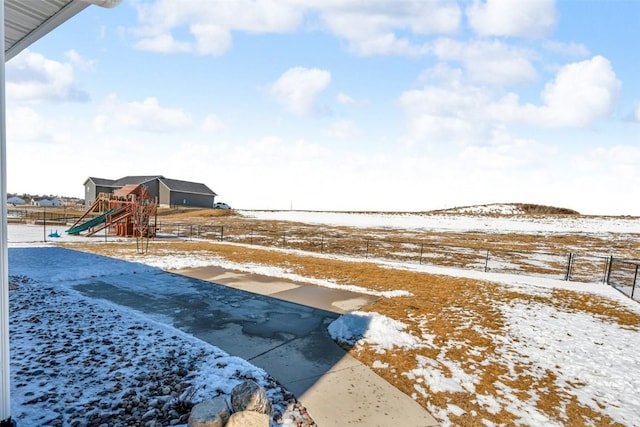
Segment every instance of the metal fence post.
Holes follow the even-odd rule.
[[[424,247],[424,243],[421,243],[420,248],[420,256],[419,261],[420,265],[422,264],[423,254]]]
[[[634,293],[636,285],[636,283],[638,275],[639,264],[636,264],[635,269],[634,278],[632,286],[631,296],[632,300],[634,297]]]
[[[607,275],[610,261],[609,262],[609,258],[604,258],[604,267],[602,279],[602,283],[605,284],[607,279]]]
[[[484,272],[487,272],[488,270],[488,264],[490,251],[488,250],[487,249],[486,254],[485,263]]]
[[[568,263],[566,272],[565,276],[565,280],[568,281],[570,277],[571,271],[571,266],[573,258],[573,254],[570,252],[568,256]]]
[[[220,226],[220,242],[222,242],[224,238],[224,226]]]
[[[610,284],[610,278],[613,267],[613,261],[614,259],[612,254],[609,259],[608,269],[606,277],[606,284]]]

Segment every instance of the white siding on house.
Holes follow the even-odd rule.
[[[54,199],[44,199],[36,200],[32,203],[36,206],[45,207],[62,207],[63,205],[62,201],[57,198],[52,198]]]

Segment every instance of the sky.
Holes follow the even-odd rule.
[[[640,186],[640,55],[634,55],[640,35],[640,1],[470,0],[376,1],[360,0],[249,0],[223,1],[169,0],[124,0],[114,9],[90,7],[6,63],[7,133],[7,188],[9,192],[84,197],[84,181],[89,177],[116,179],[128,175],[157,175],[206,184],[233,208],[250,209],[373,211],[421,211],[479,204],[518,202],[561,206],[592,215],[640,215],[635,190]]]

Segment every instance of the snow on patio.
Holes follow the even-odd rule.
[[[153,267],[70,250],[60,249],[51,244],[24,244],[32,240],[33,232],[17,239],[15,234],[28,228],[9,225],[10,235],[14,239],[9,252],[9,280],[18,286],[10,292],[10,329],[12,416],[22,426],[55,425],[95,425],[133,418],[148,422],[160,416],[161,409],[177,422],[186,423],[185,412],[166,405],[183,394],[193,393],[192,400],[196,402],[222,394],[228,396],[234,386],[247,379],[252,379],[264,387],[274,406],[275,413],[273,425],[293,425],[299,414],[290,410],[296,399],[264,370],[165,324],[150,319],[136,312],[107,302],[86,297],[71,288],[74,281],[115,275],[136,277],[154,271]],[[47,256],[52,250],[57,252],[55,257]]]

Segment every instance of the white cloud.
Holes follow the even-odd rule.
[[[511,46],[499,41],[475,41],[464,43],[449,39],[440,39],[434,43],[434,53],[439,59],[460,61],[468,73],[468,77],[476,81],[506,85],[526,83],[533,81],[537,75],[536,71],[531,63],[532,53],[524,49]]]
[[[466,13],[470,26],[478,34],[484,36],[492,35],[537,38],[551,34],[555,27],[557,20],[555,6],[555,0],[520,0],[516,1],[510,0],[474,0],[473,4],[466,9]]]
[[[410,144],[417,143],[431,145],[454,142],[458,144],[471,144],[483,141],[486,133],[485,122],[485,110],[492,100],[492,94],[487,89],[465,84],[456,79],[454,73],[451,80],[443,82],[438,85],[426,85],[421,89],[410,90],[403,93],[399,99],[399,104],[406,112],[411,131]],[[439,73],[442,68],[438,68],[435,73]]]
[[[168,53],[183,53],[190,52],[192,49],[190,43],[176,41],[171,34],[158,34],[143,38],[134,45],[138,49],[155,52]]]
[[[7,111],[6,123],[7,121],[7,139],[10,143],[26,141],[47,141],[51,139],[51,132],[45,120],[34,109],[23,107],[17,108],[9,108]]]
[[[498,126],[517,123],[547,128],[579,127],[590,127],[596,120],[606,117],[612,110],[620,88],[620,84],[608,60],[599,55],[589,60],[568,64],[560,69],[553,80],[547,83],[541,94],[542,101],[540,105],[529,103],[523,104],[515,93],[502,94],[488,87],[461,82],[462,73],[443,65],[438,66],[423,73],[421,77],[426,83],[423,88],[406,91],[399,98],[399,104],[405,111],[410,126],[409,145],[424,144],[428,146],[445,143],[455,143],[464,145],[481,144],[491,139],[491,132]],[[443,79],[437,85],[433,79]]]
[[[195,50],[199,54],[203,54],[220,55],[229,50],[232,44],[232,40],[230,32],[226,29],[218,25],[202,24],[195,24],[191,26],[191,31],[196,39]]]
[[[567,43],[563,42],[550,40],[543,43],[543,47],[547,50],[551,52],[559,53],[565,55],[576,57],[586,57],[590,55],[589,49],[584,45],[580,43],[571,42]]]
[[[217,132],[225,128],[224,123],[214,114],[209,114],[204,120],[202,125],[202,129],[207,132]]]
[[[519,170],[543,166],[546,161],[557,153],[557,148],[534,140],[513,137],[504,127],[496,127],[493,131],[488,143],[482,145],[465,147],[460,156],[465,163],[482,168],[493,170],[500,169],[515,169]]]
[[[461,17],[460,7],[452,0],[409,1],[381,2],[377,0],[310,0],[303,2],[292,0],[242,0],[219,2],[213,8],[206,2],[195,0],[160,0],[152,4],[137,4],[139,26],[131,31],[136,39],[135,46],[140,49],[162,52],[190,52],[200,54],[222,55],[232,46],[232,32],[243,31],[254,33],[278,33],[289,32],[299,29],[305,25],[313,30],[322,29],[348,41],[350,50],[361,55],[422,55],[428,53],[428,45],[415,39],[426,34],[447,34],[455,32],[459,28]],[[186,28],[188,35],[177,36]]]
[[[517,95],[511,94],[502,99],[495,107],[494,112],[496,116],[519,121],[536,126],[547,127],[583,127],[591,125],[595,120],[608,116],[611,112],[617,99],[621,85],[609,61],[601,56],[596,56],[591,59],[566,65],[559,70],[554,80],[546,84],[541,96],[543,104],[539,106],[531,104],[519,105]]]
[[[326,131],[327,135],[333,138],[340,139],[346,139],[354,137],[359,135],[361,131],[355,123],[349,120],[335,120]]]
[[[63,63],[49,59],[40,54],[32,52],[26,49],[6,64],[6,83],[7,99],[21,101],[87,101],[89,98],[88,94],[77,87],[74,70],[72,62]],[[80,57],[71,53],[71,57],[79,58]]]
[[[353,104],[357,103],[356,102],[353,98],[341,92],[336,96],[337,103],[338,102],[345,105]]]
[[[65,53],[65,55],[74,66],[83,71],[95,71],[95,60],[88,60],[83,57],[77,52],[74,50],[70,50]]]
[[[605,175],[610,177],[614,174],[618,179],[623,175],[627,178],[633,177],[640,182],[640,147],[627,145],[617,145],[610,147],[600,147],[580,155],[575,156],[572,162],[574,167],[584,173],[590,175]]]
[[[638,102],[633,113],[632,120],[634,120],[636,122],[640,123],[640,102]]]
[[[94,121],[94,126],[98,132],[103,132],[118,129],[127,129],[140,131],[157,132],[166,132],[183,130],[188,129],[192,126],[192,119],[182,110],[162,107],[156,98],[151,97],[145,99],[141,102],[122,102],[115,94],[111,94],[105,99],[100,108],[100,113]]]
[[[328,71],[315,68],[312,69],[300,67],[295,67],[289,69],[284,73],[273,83],[269,87],[270,94],[290,111],[299,115],[304,115],[312,113],[316,107],[316,99],[319,94],[327,88],[331,80],[331,75]]]
[[[278,33],[291,31],[300,25],[302,18],[300,8],[296,3],[285,0],[244,0],[216,2],[214,8],[210,3],[197,0],[160,0],[156,2],[137,5],[139,26],[131,31],[138,40],[135,44],[136,48],[161,52],[190,52],[201,54],[222,55],[232,46],[231,33],[237,30],[258,33]],[[180,32],[186,28],[189,36],[178,37],[174,32]]]
[[[422,55],[428,53],[427,44],[414,41],[415,36],[430,34],[446,34],[455,32],[459,28],[461,12],[457,4],[452,1],[397,1],[393,2],[367,1],[328,1],[320,0],[312,3],[317,7],[321,22],[327,30],[337,36],[348,40],[350,49],[360,55]]]

